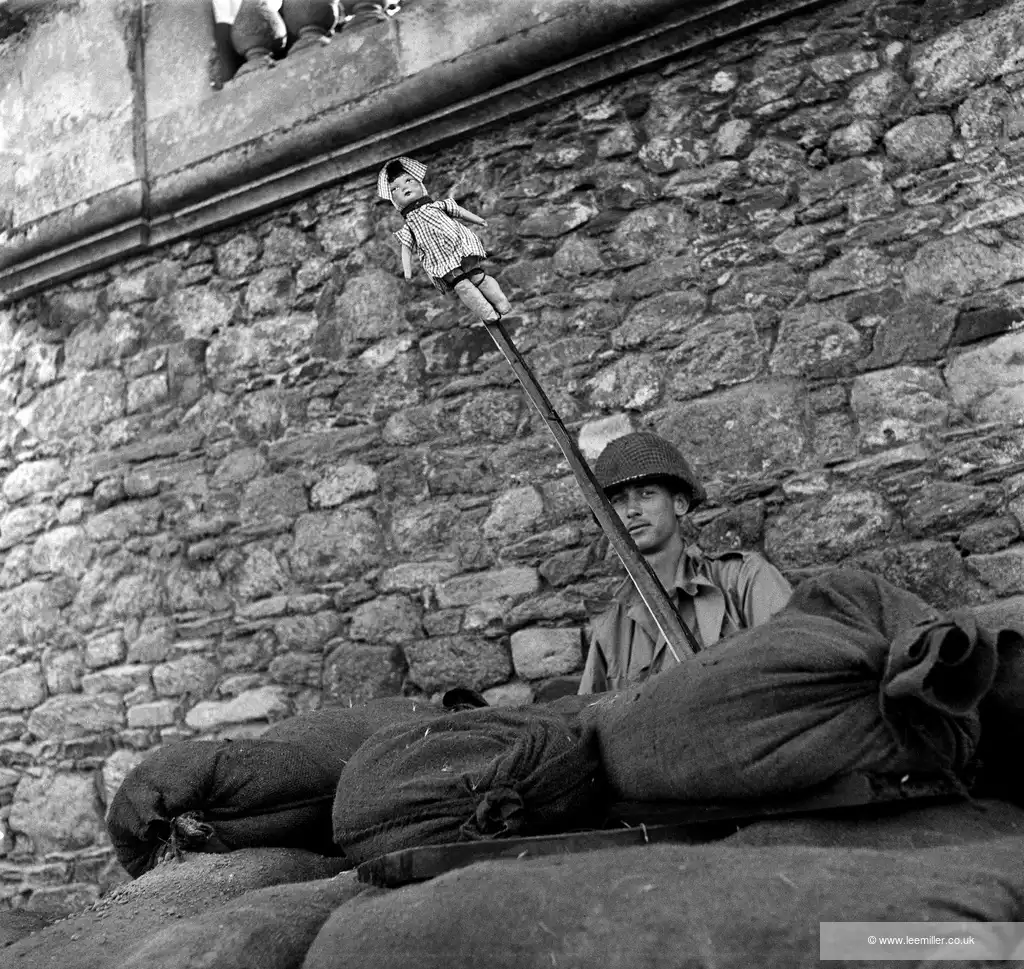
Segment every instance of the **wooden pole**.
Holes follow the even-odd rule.
[[[655,572],[644,558],[596,479],[592,471],[545,394],[525,360],[500,321],[483,323],[489,334],[517,377],[529,399],[545,422],[573,472],[587,502],[612,545],[663,636],[673,657],[681,663],[680,650],[690,661],[701,648],[691,630],[683,623]]]

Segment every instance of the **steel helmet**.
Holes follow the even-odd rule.
[[[606,492],[619,486],[650,479],[665,479],[675,484],[688,495],[691,510],[701,504],[706,498],[706,491],[690,466],[679,451],[671,443],[652,433],[646,432],[633,432],[615,439],[606,446],[597,459],[594,470],[598,482]]]

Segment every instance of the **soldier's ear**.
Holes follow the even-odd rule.
[[[676,517],[682,517],[688,512],[690,503],[687,495],[679,492],[674,495],[674,508]]]

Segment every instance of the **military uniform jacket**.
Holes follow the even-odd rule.
[[[711,646],[732,633],[761,624],[788,602],[793,588],[778,570],[757,553],[736,551],[710,556],[693,547],[682,555],[676,571],[674,588],[667,590],[674,598],[681,617],[704,648]],[[630,683],[644,679],[676,661],[668,650],[667,643],[629,579],[617,591],[614,602],[592,623],[591,644],[578,693],[583,694],[619,689]]]

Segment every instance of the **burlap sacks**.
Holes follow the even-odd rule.
[[[580,714],[597,728],[604,767],[615,795],[623,799],[733,800],[799,792],[853,771],[958,774],[974,758],[980,732],[978,705],[994,683],[999,631],[979,626],[968,613],[941,614],[921,600],[866,572],[838,570],[800,584],[790,604],[763,626],[743,632],[699,655],[694,663],[675,666],[637,687],[600,701]]]
[[[554,857],[481,863],[399,891],[347,903],[327,921],[307,953],[303,969],[549,969],[593,969],[597,967],[643,967],[647,969],[749,969],[753,967],[819,969],[819,921],[1015,921],[1024,917],[1024,839],[1012,837],[969,845],[912,851],[783,847],[653,845]],[[872,962],[881,969],[905,969],[909,962]]]
[[[393,850],[428,844],[537,834],[585,825],[604,811],[596,747],[557,715],[529,710],[482,708],[453,713],[423,725],[383,728],[361,747],[342,772],[333,809],[335,841],[356,864]]]
[[[334,853],[330,811],[337,775],[294,744],[262,740],[191,741],[160,748],[129,772],[111,802],[107,817],[107,827],[119,861],[134,878],[151,868],[164,852],[177,849],[222,852],[248,847],[280,847],[301,848],[323,854]]]
[[[114,969],[139,942],[167,927],[214,909],[242,894],[269,886],[330,878],[344,866],[340,859],[281,847],[238,850],[229,854],[189,854],[180,862],[170,861],[113,890],[85,912],[57,922],[14,943],[0,953],[0,965],[29,969]]]
[[[349,900],[367,892],[377,892],[356,881],[353,871],[332,878],[278,886],[247,892],[235,899],[184,920],[170,919],[165,927],[137,944],[118,965],[117,969],[232,969],[297,969],[322,925],[332,913]]]
[[[381,727],[398,724],[431,720],[445,711],[421,700],[401,697],[387,697],[368,701],[352,706],[334,705],[283,720],[271,726],[261,738],[294,744],[337,775],[362,743]]]

